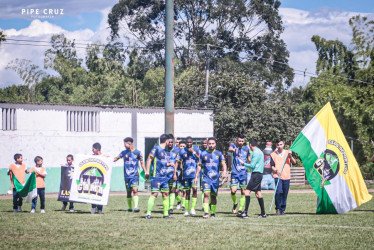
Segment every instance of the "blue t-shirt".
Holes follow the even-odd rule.
[[[166,178],[170,175],[169,173],[170,169],[167,165],[169,158],[170,158],[169,153],[170,152],[158,145],[151,150],[150,155],[153,159],[150,176],[160,178]],[[174,171],[173,168],[172,171]]]
[[[224,163],[225,159],[221,151],[215,150],[213,152],[209,152],[208,150],[203,152],[202,152],[200,156],[199,162],[202,166],[203,178],[204,181],[217,182],[218,182],[219,178],[219,167],[220,163]]]
[[[132,178],[136,176],[139,176],[139,169],[138,171],[139,161],[144,159],[140,151],[136,149],[132,151],[126,149],[120,153],[120,157],[123,158],[124,162],[124,177],[127,178]]]
[[[167,162],[170,163],[176,164],[176,163],[179,159],[179,153],[178,155],[179,149],[177,146],[178,150],[176,150],[176,148],[171,149],[173,150],[166,149],[165,151],[167,155]],[[174,168],[173,166],[169,166],[168,168],[168,172],[167,176],[168,178],[172,178],[174,173]]]
[[[195,178],[197,167],[199,160],[197,156],[191,152],[189,152],[187,148],[185,148],[181,150],[179,154],[180,161],[182,161],[182,176],[184,179],[189,178]],[[197,155],[200,155],[200,150],[198,147],[194,146],[193,145],[193,150],[195,151]]]
[[[235,149],[238,149],[238,153],[235,152],[231,152],[232,156],[232,175],[247,175],[247,167],[246,167],[240,163],[239,159],[241,159],[244,163],[248,163],[248,157],[250,154],[250,149],[246,146],[241,147],[243,148],[239,148],[235,145],[230,146]]]

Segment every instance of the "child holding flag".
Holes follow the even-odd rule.
[[[45,213],[45,182],[44,178],[47,176],[47,172],[44,166],[43,165],[43,158],[40,156],[36,156],[34,159],[36,166],[31,168],[29,171],[29,173],[35,172],[36,176],[36,179],[37,195],[32,201],[32,208],[30,212],[31,213],[35,213],[37,203],[38,195],[40,198],[40,206],[41,212],[39,213]]]
[[[7,174],[10,175],[10,179],[12,184],[13,190],[13,212],[22,212],[22,203],[23,199],[22,198],[17,192],[14,185],[13,178],[14,177],[16,177],[21,184],[25,184],[25,173],[28,173],[27,169],[25,164],[23,164],[23,159],[22,154],[17,153],[14,156],[15,163],[11,164],[9,167]]]

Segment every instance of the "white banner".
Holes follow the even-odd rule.
[[[101,156],[95,155],[81,155],[79,154],[75,156],[74,165],[75,166],[74,173],[74,177],[71,185],[70,200],[71,201],[101,205],[107,205],[109,196],[111,177],[112,167],[113,161],[108,157]]]

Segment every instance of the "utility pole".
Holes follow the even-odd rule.
[[[211,45],[207,44],[207,56],[206,71],[205,88],[204,100],[203,100],[205,104],[206,107],[206,102],[208,101],[209,87],[209,75],[210,59],[210,46]]]
[[[165,26],[166,24],[165,31],[165,134],[170,134],[168,133],[174,134],[174,44],[173,35],[174,9],[174,5],[173,0],[166,0],[166,19]]]

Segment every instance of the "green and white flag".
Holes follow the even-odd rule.
[[[18,180],[14,174],[12,174],[13,183],[16,190],[19,196],[25,198],[24,202],[31,202],[33,198],[37,197],[36,177],[35,172],[33,172],[23,186]]]

